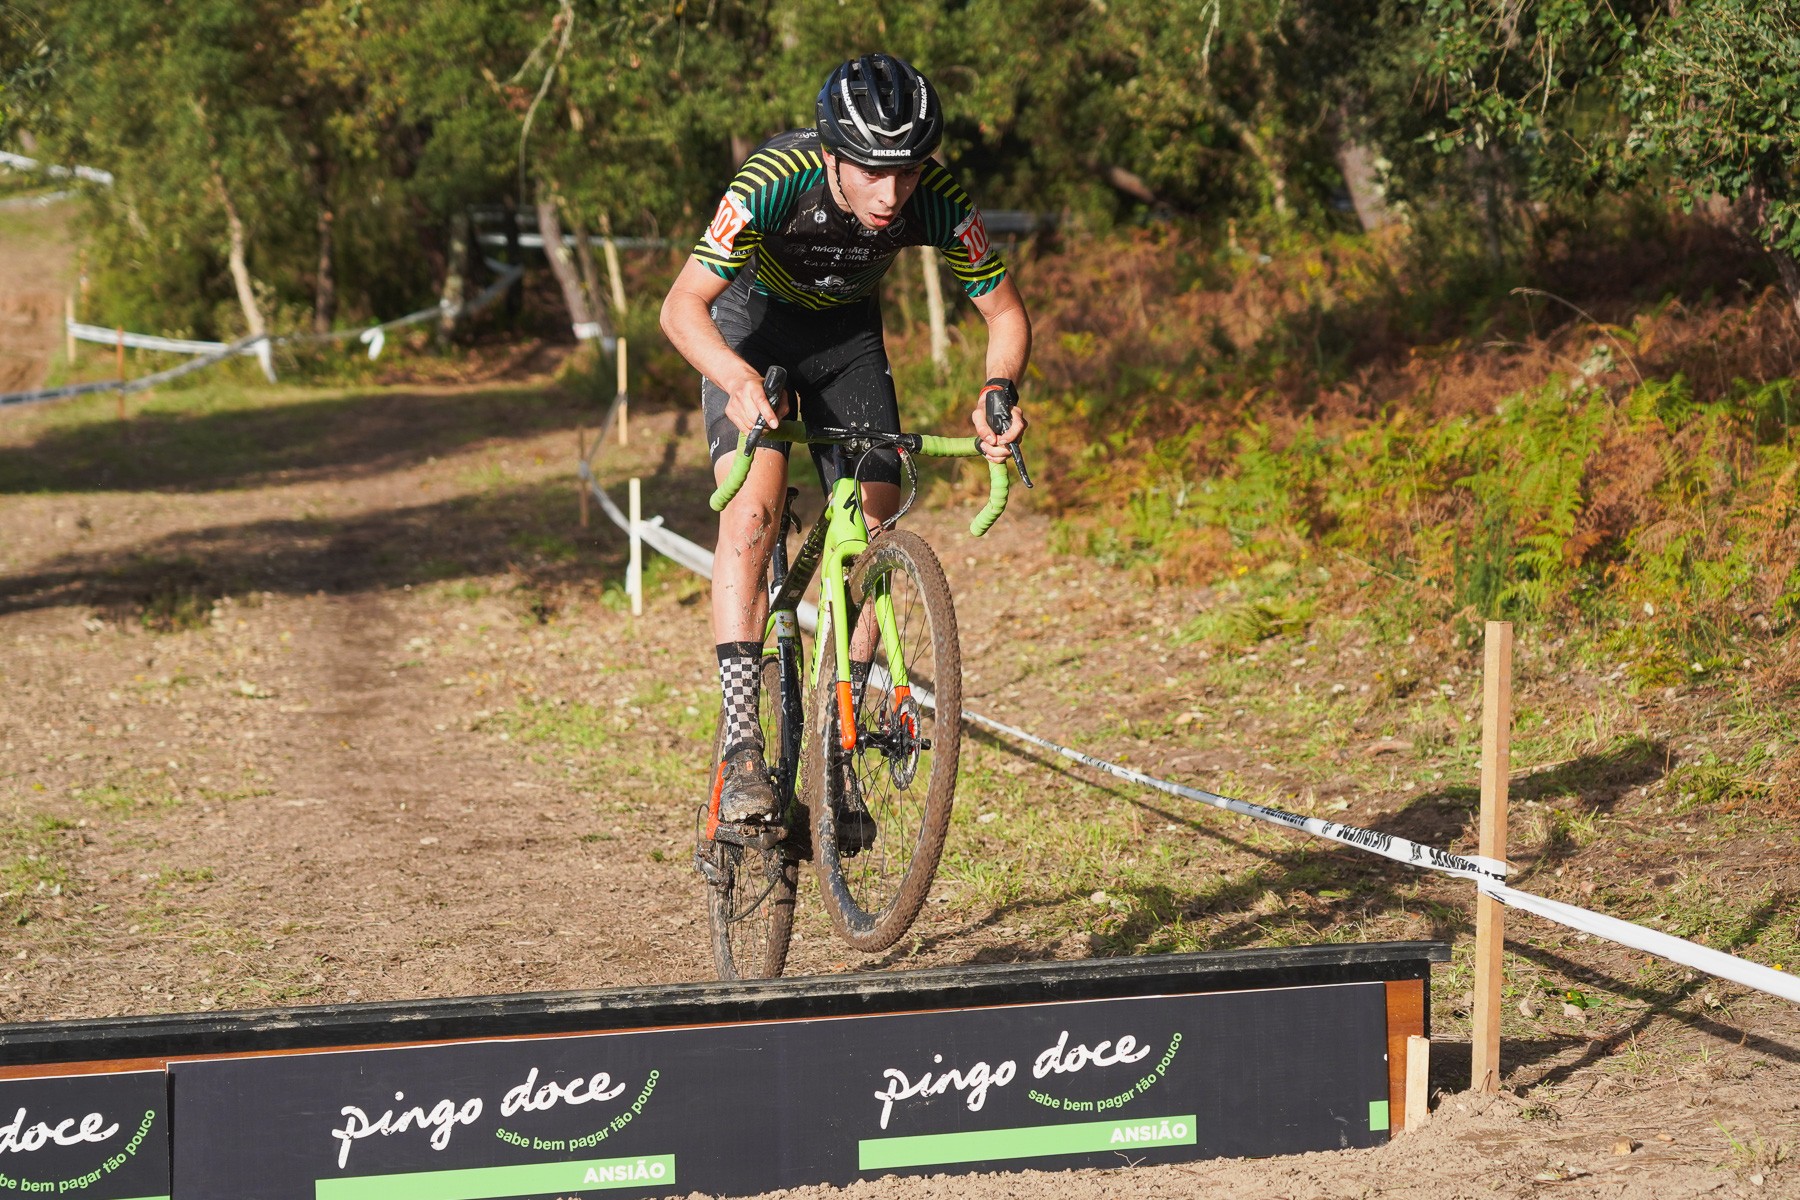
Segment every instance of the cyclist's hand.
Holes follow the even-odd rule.
[[[742,378],[734,381],[728,388],[729,397],[725,411],[727,416],[740,431],[748,434],[758,417],[762,417],[767,427],[772,428],[779,423],[779,418],[787,413],[789,405],[785,392],[772,406],[767,396],[762,375],[747,367]]]
[[[973,413],[972,418],[983,455],[992,462],[1005,463],[1010,455],[1010,447],[1021,439],[1027,427],[1027,422],[1019,406],[1016,389],[1010,380],[995,379],[982,389]],[[1007,419],[990,422],[989,409],[1007,412]]]

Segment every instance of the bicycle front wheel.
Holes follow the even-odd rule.
[[[701,810],[697,852],[707,883],[707,913],[715,964],[721,980],[776,978],[784,971],[794,918],[798,864],[786,842],[759,849],[706,838],[707,822],[718,801],[719,762],[723,752],[724,722],[722,713],[715,739],[714,768],[711,798]],[[764,657],[760,673],[760,712],[766,756],[778,758],[785,743],[780,664],[774,657]],[[784,790],[778,772],[775,782],[784,823],[797,818],[791,790]]]
[[[813,732],[807,748],[807,793],[811,799],[814,858],[826,907],[839,934],[855,948],[871,953],[890,947],[910,928],[925,900],[940,857],[951,814],[960,745],[960,656],[953,604],[941,565],[925,541],[906,530],[880,535],[858,559],[846,583],[856,617],[851,636],[852,657],[873,652],[867,684],[854,699],[856,734],[854,749],[843,749],[836,691],[835,648],[829,638],[809,719]]]

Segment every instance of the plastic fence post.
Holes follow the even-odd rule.
[[[580,528],[587,529],[590,523],[589,510],[589,479],[584,476],[578,476],[579,522]],[[588,454],[584,428],[578,425],[577,429],[578,459],[586,464]]]
[[[73,329],[76,319],[76,301],[75,294],[72,290],[66,298],[66,318],[65,322],[66,344],[66,359],[71,370],[75,366],[78,342]]]
[[[123,327],[119,325],[116,329],[116,378],[122,383],[125,379],[125,348]],[[117,416],[120,421],[126,420],[126,403],[124,390],[117,392]]]
[[[634,616],[642,614],[643,606],[641,515],[641,487],[639,478],[634,477],[629,480],[628,491],[629,556],[627,579],[627,591],[631,601],[631,611]]]
[[[628,345],[626,338],[622,336],[617,339],[617,359],[618,429],[618,444],[623,445],[628,444]]]
[[[1488,621],[1485,630],[1479,855],[1503,862],[1506,856],[1507,800],[1510,754],[1512,649],[1512,625],[1507,622]],[[1475,977],[1471,1035],[1472,1063],[1471,1088],[1478,1093],[1497,1093],[1500,1079],[1500,1023],[1503,971],[1503,907],[1497,899],[1478,893],[1476,903]]]

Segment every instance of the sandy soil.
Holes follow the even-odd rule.
[[[701,887],[688,859],[716,698],[704,584],[653,562],[646,614],[630,618],[621,589],[624,541],[609,525],[575,526],[574,427],[595,423],[596,406],[540,381],[482,386],[170,393],[139,402],[121,425],[108,397],[0,415],[0,1020],[28,1020],[652,983],[710,978]],[[1125,787],[971,733],[944,870],[912,937],[871,959],[834,942],[807,882],[792,974],[1328,940],[1447,937],[1459,954],[1434,980],[1434,1118],[1379,1150],[1119,1172],[866,1182],[849,1196],[1521,1196],[1672,1197],[1800,1195],[1800,1014],[1786,1005],[1518,917],[1510,944],[1505,1093],[1482,1101],[1467,1095],[1468,889]],[[979,484],[936,483],[911,523],[937,546],[959,600],[969,706],[1137,767],[1463,849],[1471,848],[1470,655],[1428,644],[1382,645],[1349,631],[1222,657],[1176,635],[1218,597],[1205,590],[1148,587],[1125,569],[1054,552],[1056,529],[1026,502],[979,543],[963,529]],[[1674,771],[1708,751],[1731,754],[1733,696],[1703,689],[1624,696],[1603,671],[1522,639],[1518,667],[1521,753],[1513,854],[1530,888],[1770,955],[1795,942],[1800,856],[1791,819],[1753,807],[1715,814],[1674,805]],[[652,513],[709,544],[702,452],[690,414],[652,407],[633,416],[634,442],[600,459],[607,486],[643,475]],[[9,270],[0,313],[39,311]]]

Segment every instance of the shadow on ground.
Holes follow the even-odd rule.
[[[574,482],[557,480],[488,491],[410,507],[382,509],[350,519],[275,518],[171,534],[120,551],[63,554],[32,571],[0,579],[0,614],[71,605],[90,606],[108,619],[136,619],[153,628],[173,628],[202,622],[214,599],[253,592],[338,593],[446,582],[461,577],[513,571],[525,587],[538,588],[592,581],[597,563],[611,574],[622,571],[625,537],[601,517],[586,532],[576,527]],[[710,481],[698,470],[671,475],[662,492],[673,514],[702,506]]]
[[[442,456],[491,438],[515,438],[597,424],[603,410],[599,401],[555,388],[523,386],[440,392],[353,391],[297,401],[279,391],[258,407],[241,406],[208,408],[209,393],[177,393],[167,402],[153,401],[125,422],[109,416],[54,426],[28,444],[0,447],[0,494],[110,490],[208,491],[266,483],[359,479]]]
[[[1429,918],[1429,938],[1450,941],[1472,929],[1472,906],[1450,906],[1421,900],[1410,890],[1421,874],[1399,864],[1321,839],[1305,838],[1277,854],[1250,845],[1227,832],[1226,815],[1158,793],[1103,785],[1098,790],[1137,805],[1160,820],[1262,861],[1244,870],[1214,877],[1196,887],[1120,888],[1116,893],[1131,904],[1122,924],[1105,938],[1103,952],[1129,953],[1139,948],[1158,949],[1158,938],[1194,919],[1227,920],[1208,933],[1206,949],[1228,949],[1269,942],[1316,941],[1333,930],[1354,930],[1358,921],[1380,913],[1409,911]],[[1660,778],[1674,762],[1666,746],[1636,737],[1600,753],[1590,754],[1513,782],[1514,797],[1548,797],[1586,813],[1610,811],[1631,789]],[[1453,786],[1417,797],[1395,813],[1377,815],[1366,827],[1444,849],[1473,850],[1457,844],[1470,830],[1478,814],[1479,790]],[[987,745],[1094,787],[1091,773],[1062,760],[971,727],[968,734]],[[1543,846],[1511,857],[1541,866],[1576,851],[1573,843],[1557,837],[1555,825]]]

